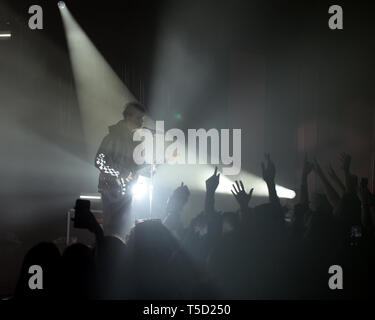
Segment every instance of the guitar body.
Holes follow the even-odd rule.
[[[121,200],[127,195],[130,184],[137,181],[139,176],[151,177],[150,176],[151,165],[145,164],[140,166],[134,171],[127,170],[123,170],[119,177],[113,176],[109,174],[101,173],[99,177],[99,183],[98,188],[100,193],[104,193],[114,202]],[[153,172],[156,171],[154,167]]]

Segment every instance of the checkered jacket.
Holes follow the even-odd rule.
[[[123,119],[116,124],[109,127],[109,133],[104,138],[97,152],[95,159],[95,165],[100,171],[98,188],[100,193],[107,182],[112,179],[115,180],[117,178],[126,176],[137,167],[133,159],[133,151],[135,146],[132,133],[126,126]]]

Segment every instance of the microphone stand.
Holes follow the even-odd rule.
[[[153,182],[153,178],[155,166],[154,159],[154,154],[153,156],[150,167],[150,174],[149,193],[149,218],[152,219],[152,213],[153,195],[153,191],[154,187]],[[157,131],[154,129],[146,127],[142,127],[142,129],[146,129],[151,131],[152,132],[153,140],[153,145],[155,145],[154,139],[156,139],[156,135]]]
[[[150,175],[149,192],[149,218],[152,219],[152,210],[153,192],[153,179],[154,161],[153,159],[150,168]]]
[[[149,192],[149,218],[152,219],[152,213],[153,195],[153,191],[154,187],[153,182],[154,164],[154,155],[153,155],[150,167],[150,173]],[[155,144],[155,140],[156,130],[154,130],[150,128],[143,128],[152,131],[153,143],[153,147]]]

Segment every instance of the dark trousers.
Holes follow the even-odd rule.
[[[103,192],[101,193],[103,213],[103,223],[104,231],[105,235],[119,236],[124,240],[126,234],[130,228],[130,204],[131,200],[126,197],[116,195],[110,192]]]

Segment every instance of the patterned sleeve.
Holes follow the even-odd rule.
[[[120,173],[118,170],[116,170],[108,165],[107,166],[106,157],[104,153],[99,153],[96,158],[96,167],[101,171],[112,176],[119,177]]]
[[[112,147],[113,142],[110,136],[108,134],[103,140],[96,155],[95,160],[95,167],[96,167],[102,172],[106,174],[108,174],[115,177],[119,177],[120,173],[120,170],[112,163],[111,158],[111,147],[113,150],[113,145]]]

